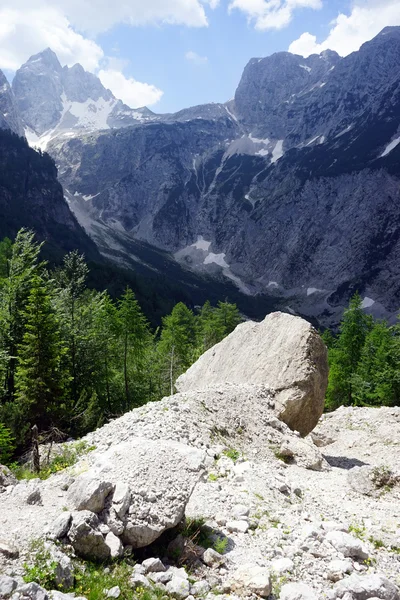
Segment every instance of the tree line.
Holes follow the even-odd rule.
[[[326,406],[327,410],[333,410],[342,405],[349,406],[395,406],[400,405],[400,324],[389,326],[385,320],[377,320],[363,310],[361,297],[357,292],[351,299],[348,307],[345,311],[336,336],[329,330],[325,331],[322,336],[328,348],[329,365],[330,369],[328,386],[326,398]]]
[[[33,231],[20,230],[14,242],[6,238],[0,244],[0,440],[13,440],[17,449],[22,450],[29,440],[31,426],[37,425],[40,432],[56,430],[68,435],[79,436],[133,408],[174,393],[174,382],[202,353],[229,334],[241,320],[237,306],[226,302],[219,302],[216,308],[207,302],[195,312],[182,303],[176,304],[171,313],[163,318],[161,327],[153,332],[129,286],[117,301],[113,301],[106,291],[100,292],[87,288],[88,268],[83,256],[74,250],[65,256],[62,266],[52,269],[40,258],[42,244],[36,243]]]

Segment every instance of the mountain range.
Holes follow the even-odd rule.
[[[25,135],[30,144],[47,150],[54,159],[69,208],[105,257],[130,268],[175,274],[190,278],[207,276],[223,285],[235,285],[244,295],[267,298],[274,306],[316,318],[323,324],[335,322],[356,289],[362,294],[364,307],[380,316],[394,317],[400,305],[400,27],[389,27],[345,59],[330,50],[307,58],[285,52],[249,61],[232,101],[193,107],[171,115],[157,115],[145,108],[131,109],[106,90],[98,78],[78,65],[64,68],[50,49],[32,57],[17,71],[11,87],[0,74],[0,126]]]

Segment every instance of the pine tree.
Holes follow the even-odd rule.
[[[357,405],[391,405],[394,401],[395,392],[393,388],[394,374],[395,365],[392,360],[392,352],[394,337],[392,332],[385,321],[376,321],[372,328],[367,334],[358,365],[357,371],[353,378],[352,382],[354,402]]]
[[[356,374],[362,351],[366,337],[372,326],[372,318],[363,311],[361,298],[357,292],[351,299],[348,309],[345,310],[340,326],[340,333],[329,353],[329,357],[330,373],[327,394],[327,408],[334,409],[341,405],[352,405],[354,401],[353,379]]]
[[[236,304],[232,304],[227,302],[223,302],[219,301],[216,308],[215,313],[215,320],[219,338],[218,341],[220,341],[226,336],[233,332],[236,327],[242,320],[238,309]]]
[[[54,424],[59,424],[64,412],[63,400],[66,392],[68,380],[62,368],[62,360],[65,350],[60,334],[58,319],[52,304],[48,288],[44,280],[39,276],[34,276],[25,312],[26,323],[22,341],[18,349],[18,364],[16,374],[16,401],[20,414],[25,414],[28,422],[38,425],[39,429],[45,429]]]
[[[196,358],[197,336],[197,330],[195,318],[193,313],[184,303],[178,303],[173,309],[171,314],[164,318],[160,339],[158,345],[159,365],[158,363],[161,381],[161,386],[164,392],[172,395],[174,392],[174,385],[177,377],[189,368]]]
[[[4,376],[0,390],[0,403],[13,403],[15,390],[15,375],[17,364],[17,349],[22,340],[26,318],[25,310],[33,281],[37,274],[43,270],[44,263],[39,263],[39,256],[41,245],[34,242],[34,232],[21,229],[18,233],[14,242],[11,247],[9,241],[5,240],[2,245],[0,299],[0,346],[3,351],[3,358],[7,356],[7,361]]]
[[[146,385],[145,384],[145,374],[146,354],[151,342],[151,336],[147,322],[143,314],[132,290],[128,287],[120,300],[118,314],[122,347],[123,367],[124,401],[124,411],[128,410],[145,402]]]

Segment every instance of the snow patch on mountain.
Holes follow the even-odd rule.
[[[203,236],[199,235],[197,241],[191,246],[199,250],[202,250],[208,252],[211,245],[211,242],[204,239]]]
[[[225,261],[225,258],[226,254],[224,253],[217,254],[210,252],[206,258],[204,260],[204,264],[210,264],[214,263],[223,268],[229,268],[229,264]]]
[[[395,149],[400,142],[400,137],[397,137],[397,138],[391,141],[387,146],[384,151],[380,156],[380,158],[382,158],[389,154],[391,151]]]
[[[272,153],[272,156],[271,163],[276,163],[279,159],[283,157],[284,153],[283,148],[284,140],[278,140]]]
[[[372,299],[366,296],[363,300],[361,306],[363,308],[368,308],[372,307],[375,303],[376,302]]]

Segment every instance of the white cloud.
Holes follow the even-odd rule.
[[[215,8],[220,0],[123,0],[39,0],[0,0],[0,68],[15,70],[32,55],[50,47],[56,52],[61,62],[70,65],[79,62],[87,69],[93,71],[99,67],[99,63],[103,56],[103,51],[95,40],[96,35],[107,30],[120,23],[139,25],[177,24],[192,27],[203,27],[208,25],[205,7]]]
[[[187,60],[198,66],[200,66],[204,65],[208,63],[208,59],[206,56],[202,56],[193,51],[187,51],[185,55],[186,60]]]
[[[322,8],[322,0],[232,0],[229,5],[229,10],[238,9],[247,15],[249,22],[254,23],[256,29],[260,30],[275,29],[281,29],[290,23],[296,10],[303,8],[307,8],[316,10]]]
[[[50,47],[55,51],[62,63],[70,65],[79,62],[87,69],[92,71],[96,69],[103,55],[102,49],[92,40],[85,37],[73,30],[65,16],[56,8],[51,7],[31,8],[27,6],[23,8],[0,8],[0,68],[15,70],[32,55]],[[18,5],[18,1],[13,4]]]
[[[328,37],[320,43],[317,42],[317,37],[308,32],[304,33],[290,45],[288,51],[305,56],[316,53],[320,53],[327,49],[336,50],[340,55],[345,56],[359,49],[362,44],[377,35],[386,25],[400,25],[400,4],[398,0],[358,0],[352,7],[351,12],[347,15],[340,13],[333,23]]]
[[[104,86],[112,91],[114,95],[130,107],[135,108],[152,105],[156,103],[161,99],[163,92],[155,86],[150,84],[139,82],[132,78],[125,77],[122,72],[112,69],[103,69],[99,71],[98,75]]]
[[[107,0],[51,0],[52,4],[60,7],[69,20],[78,30],[94,33],[105,31],[119,23],[124,23],[136,25],[155,24],[178,24],[193,27],[202,27],[208,24],[204,4],[213,8],[218,4],[217,0],[121,0],[115,0],[111,2]]]

